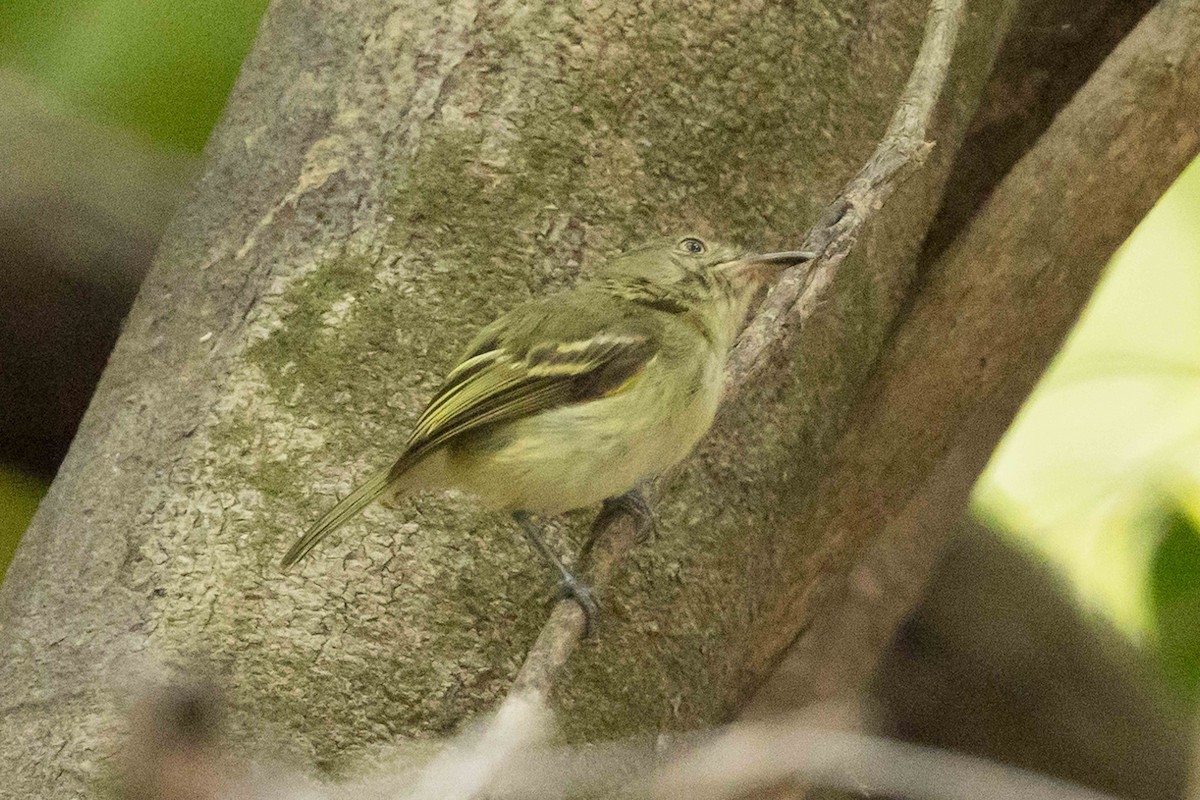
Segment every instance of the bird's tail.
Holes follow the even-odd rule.
[[[281,568],[288,569],[311,551],[320,541],[343,525],[381,495],[398,484],[415,460],[402,457],[395,464],[374,474],[328,511],[290,548],[281,561]]]

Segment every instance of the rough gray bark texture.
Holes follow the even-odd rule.
[[[278,557],[296,534],[356,480],[394,455],[415,415],[470,332],[516,301],[565,284],[615,250],[653,234],[691,230],[756,246],[790,245],[874,146],[906,76],[925,13],[925,0],[860,0],[854,3],[665,3],[604,0],[563,4],[314,0],[273,4],[208,153],[205,177],[168,233],[66,462],[12,564],[0,597],[0,750],[12,766],[4,787],[21,796],[67,796],[94,790],[110,762],[123,697],[168,667],[204,671],[228,691],[231,734],[252,757],[282,756],[345,772],[403,739],[438,737],[497,704],[545,616],[546,578],[509,523],[476,510],[466,498],[432,496],[369,511],[293,576],[277,572]],[[862,431],[841,439],[850,412],[881,397],[861,395],[900,310],[909,306],[917,257],[1013,5],[979,2],[969,15],[933,136],[939,144],[840,272],[825,309],[762,385],[746,394],[661,505],[658,540],[640,550],[608,594],[604,627],[574,662],[558,696],[569,735],[600,738],[648,728],[698,725],[727,717],[820,609],[821,592],[793,593],[838,572],[883,522],[873,517],[855,532],[824,477],[830,457],[866,459],[876,446]],[[885,482],[890,500],[916,492],[922,473],[914,467]],[[948,433],[962,416],[952,403],[944,420],[926,415],[932,429]],[[942,435],[907,442],[933,460]],[[907,340],[899,363],[924,375]],[[573,550],[571,527],[551,537],[560,551]],[[868,492],[862,511],[884,510]],[[962,383],[957,372],[927,376]]]

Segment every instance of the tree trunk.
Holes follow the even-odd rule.
[[[253,757],[284,757],[347,773],[402,739],[440,736],[497,704],[543,620],[550,583],[510,523],[457,496],[420,496],[393,509],[373,507],[290,576],[278,572],[278,558],[298,533],[358,479],[392,459],[450,360],[474,330],[517,301],[566,285],[614,251],[653,235],[695,231],[755,247],[794,246],[815,214],[871,152],[904,83],[926,13],[926,0],[861,0],[850,5],[751,1],[686,6],[617,0],[562,4],[313,0],[272,5],[206,158],[206,174],[165,239],[66,461],[11,566],[2,590],[0,750],[16,768],[7,783],[20,796],[66,796],[95,788],[111,759],[125,695],[172,668],[207,674],[227,692],[231,736]],[[839,273],[824,308],[761,384],[744,395],[659,507],[659,538],[642,548],[602,598],[607,610],[597,635],[578,655],[557,696],[569,736],[596,739],[655,727],[689,727],[727,719],[822,606],[812,601],[796,612],[796,593],[841,573],[886,519],[848,515],[826,469],[870,457],[861,433],[887,417],[877,411],[842,438],[852,408],[871,409],[901,369],[922,370],[911,348],[871,377],[901,310],[912,306],[919,253],[1015,3],[977,3],[969,14],[931,138],[937,143]],[[937,435],[909,442],[924,458],[885,484],[892,506],[916,492],[963,417],[959,409],[930,421]],[[920,303],[905,349],[945,321]],[[550,536],[559,552],[575,551],[584,517]],[[945,275],[963,277],[950,250]],[[1056,304],[1055,320],[1076,310]]]

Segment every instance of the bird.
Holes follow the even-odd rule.
[[[542,538],[531,515],[550,516],[600,503],[649,514],[638,486],[683,460],[712,425],[718,405],[726,361],[757,292],[786,268],[812,260],[814,254],[803,251],[756,253],[691,235],[652,241],[613,257],[574,288],[532,299],[503,314],[474,337],[418,418],[402,452],[319,518],[285,554],[280,565],[289,569],[326,537],[383,495],[400,498],[420,490],[457,489],[476,497],[485,508],[513,515],[532,547],[560,577],[564,594],[578,600],[590,621],[597,604]]]

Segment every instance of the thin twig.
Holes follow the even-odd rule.
[[[313,793],[312,797],[400,797],[406,800],[462,800],[484,794],[493,800],[554,800],[565,797],[616,796],[646,800],[724,800],[761,796],[793,796],[778,789],[807,787],[839,790],[856,795],[907,798],[911,800],[1119,800],[1115,795],[1048,775],[956,751],[849,730],[832,729],[814,725],[806,713],[767,723],[737,723],[722,729],[681,733],[667,741],[654,737],[591,743],[584,747],[550,745],[549,714],[516,703],[510,718],[458,737],[421,773],[417,790],[411,789],[412,775],[386,775],[373,787],[361,783],[343,785],[328,795]]]
[[[962,14],[963,0],[932,0],[920,51],[897,108],[879,145],[865,165],[826,209],[810,231],[802,249],[819,254],[813,261],[784,273],[738,341],[726,371],[726,394],[734,394],[764,366],[766,352],[784,350],[794,332],[810,316],[854,244],[864,224],[880,209],[898,185],[901,170],[921,164],[932,145],[926,141],[928,122],[945,82]]]
[[[807,784],[865,796],[899,797],[920,800],[1118,800],[1110,794],[1042,774],[963,753],[851,731],[828,730],[789,723],[735,726],[659,771],[652,779],[652,796],[658,800],[726,800],[754,795],[773,786],[800,779]]]
[[[582,608],[572,600],[566,600],[556,605],[527,656],[510,692],[508,702],[516,699],[546,703],[555,678],[585,634],[586,622]],[[610,516],[602,515],[597,517],[593,524],[593,543],[590,550],[585,579],[589,587],[607,586],[611,573],[636,543],[638,536],[638,525],[629,514],[619,513]],[[652,504],[658,487],[652,486],[645,489],[646,501]]]
[[[901,172],[921,164],[932,145],[926,141],[928,122],[944,85],[962,16],[964,0],[932,0],[920,50],[897,108],[882,139],[869,160],[821,215],[806,237],[803,249],[816,253],[815,259],[783,274],[740,338],[726,366],[725,399],[736,394],[762,369],[769,353],[784,351],[797,330],[812,313],[841,265],[852,249],[864,224],[878,211],[900,183]],[[583,612],[573,600],[557,603],[518,674],[509,697],[546,703],[555,679],[586,632]],[[587,580],[594,587],[604,586],[615,567],[636,543],[635,523],[627,514],[598,517]],[[666,478],[655,481],[650,494],[658,492]]]
[[[498,800],[538,800],[571,796],[619,796],[652,800],[720,800],[776,794],[772,789],[799,783],[866,796],[901,797],[916,800],[1119,800],[1113,795],[1046,775],[967,754],[853,731],[823,729],[798,718],[763,724],[737,724],[721,730],[685,734],[672,741],[667,751],[644,740],[594,743],[585,748],[532,747],[495,771],[487,795]]]

